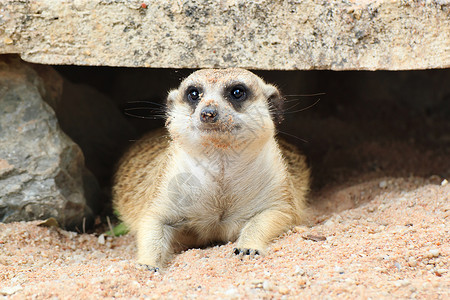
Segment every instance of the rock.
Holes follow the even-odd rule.
[[[296,267],[295,265],[295,269],[293,275],[297,275],[302,276],[306,274],[306,273],[301,267],[297,265]]]
[[[234,296],[238,295],[238,289],[234,287],[231,287],[225,291],[225,295],[230,296]]]
[[[413,257],[409,257],[408,261],[408,265],[411,267],[416,267],[417,265],[417,260]]]
[[[104,234],[101,234],[98,238],[98,242],[100,245],[104,245],[105,243],[105,238]]]
[[[439,257],[440,253],[441,252],[437,249],[432,249],[428,251],[430,252],[428,253],[432,256],[430,257]]]
[[[308,284],[308,280],[306,278],[302,277],[297,280],[299,286],[303,286]]]
[[[44,0],[29,1],[15,0],[2,0],[0,7],[0,53],[19,53],[25,61],[47,64],[107,65],[112,66],[171,68],[226,67],[237,66],[254,69],[331,69],[335,70],[362,69],[412,69],[445,68],[450,67],[449,44],[450,20],[449,15],[450,3],[444,0],[416,1],[412,0],[398,1],[312,1],[222,1],[217,5],[211,5],[211,1],[147,1],[144,9],[141,1],[107,0],[77,1],[69,5],[64,1]]]
[[[290,289],[289,288],[285,286],[283,286],[279,287],[279,290],[278,290],[280,294],[285,295],[289,294],[290,293]]]
[[[449,271],[446,269],[440,268],[442,269],[436,269],[435,273],[439,276],[441,276]]]
[[[387,181],[384,180],[379,182],[379,187],[383,189],[387,188],[388,184],[387,185]]]
[[[4,296],[9,296],[15,294],[17,292],[22,290],[23,289],[20,284],[15,286],[9,287],[5,287],[0,290],[0,294]]]
[[[396,287],[402,287],[407,286],[411,284],[410,280],[406,279],[399,279],[401,280],[397,280],[393,282]]]
[[[27,64],[22,62],[16,58],[8,56],[0,59],[0,145],[0,212],[0,222],[55,218],[63,227],[70,228],[81,225],[83,218],[91,218],[91,210],[86,201],[84,186],[89,184],[91,193],[86,197],[92,200],[99,188],[84,166],[84,157],[79,147],[60,129],[54,112],[44,100],[42,91],[49,91],[45,88],[51,83],[44,84],[42,78]]]
[[[267,291],[273,291],[275,287],[271,281],[267,280],[265,280],[262,285],[263,289]]]
[[[295,226],[293,229],[294,232],[297,233],[304,233],[308,231],[308,228],[305,226]]]

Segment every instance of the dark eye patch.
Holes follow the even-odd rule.
[[[195,87],[196,86],[191,86],[187,88],[185,98],[190,105],[195,108],[199,101],[200,101],[202,92],[201,88]]]
[[[250,90],[244,84],[238,83],[234,83],[236,84],[230,84],[228,88],[225,89],[225,97],[233,106],[236,109],[240,108],[243,102],[248,99],[251,94]]]

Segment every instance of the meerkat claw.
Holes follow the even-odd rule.
[[[255,249],[241,248],[235,248],[234,247],[233,252],[235,255],[244,256],[244,255],[253,256],[260,255],[260,254],[259,250]]]
[[[140,264],[138,265],[140,266],[146,270],[151,272],[155,272],[154,273],[161,271],[160,270],[158,267],[150,266],[152,265]]]

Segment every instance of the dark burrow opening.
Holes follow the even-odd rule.
[[[388,177],[420,177],[438,181],[450,177],[450,76],[450,70],[416,71],[258,71],[254,71],[268,82],[277,85],[286,97],[285,120],[279,127],[279,136],[296,145],[307,157],[312,170],[313,181],[310,203],[320,202],[323,195],[331,188],[372,179]],[[111,214],[110,198],[111,178],[117,161],[125,149],[144,133],[155,128],[164,126],[164,102],[168,91],[178,86],[182,79],[194,70],[61,66],[54,67],[65,78],[63,99],[69,105],[58,113],[58,118],[64,131],[82,148],[86,158],[86,165],[98,179],[105,196],[96,209],[96,214]]]

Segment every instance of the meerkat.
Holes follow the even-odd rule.
[[[235,68],[231,69],[205,69],[194,72],[183,81],[178,88],[169,92],[167,99],[167,112],[166,129],[150,133],[133,145],[120,161],[113,188],[113,203],[122,220],[137,237],[137,262],[151,270],[158,270],[164,266],[177,247],[200,247],[216,243],[237,242],[233,252],[238,255],[264,255],[270,241],[304,219],[305,198],[309,188],[309,171],[304,157],[291,145],[276,139],[275,124],[281,122],[283,97],[275,86],[268,84],[250,71]]]

